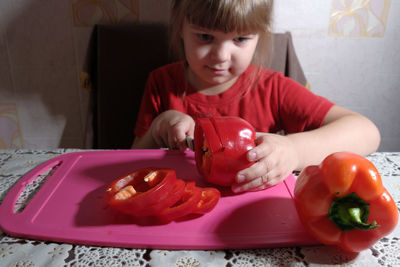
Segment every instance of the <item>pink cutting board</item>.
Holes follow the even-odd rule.
[[[136,169],[152,166],[172,168],[176,170],[178,178],[186,180],[195,180],[198,186],[208,186],[199,175],[195,166],[194,153],[162,150],[115,150],[111,151],[96,151],[68,153],[51,159],[36,167],[19,180],[8,193],[0,207],[0,226],[5,233],[13,236],[77,244],[120,247],[165,249],[222,249],[271,247],[318,244],[307,233],[300,222],[294,205],[293,194],[295,179],[291,174],[284,182],[263,191],[232,194],[229,189],[220,188],[222,196],[217,205],[212,211],[202,216],[183,221],[174,222],[164,225],[148,225],[116,212],[106,204],[105,190],[113,180]],[[14,207],[16,202],[26,185],[35,180],[37,176],[56,166],[51,175],[21,213],[14,213]]]

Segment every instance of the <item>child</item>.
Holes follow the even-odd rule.
[[[158,148],[162,147],[186,149],[185,136],[193,136],[196,118],[203,116],[239,116],[250,122],[257,131],[256,147],[248,151],[247,156],[249,160],[255,162],[252,166],[239,172],[236,177],[236,183],[231,187],[234,192],[260,190],[282,182],[293,170],[300,170],[309,165],[318,164],[328,155],[336,151],[351,151],[364,155],[374,152],[378,148],[380,141],[379,131],[371,121],[361,115],[334,104],[326,99],[314,94],[299,84],[279,73],[261,67],[260,61],[266,62],[267,42],[271,35],[270,27],[272,0],[176,0],[172,2],[171,25],[171,44],[182,60],[157,69],[150,74],[144,94],[135,130],[135,138],[132,148]],[[283,129],[288,135],[275,134]]]

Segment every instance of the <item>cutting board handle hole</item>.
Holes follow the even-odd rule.
[[[36,194],[46,182],[53,174],[56,170],[61,164],[63,162],[59,161],[51,165],[46,169],[45,169],[27,182],[24,187],[22,191],[19,195],[15,203],[14,208],[14,212],[15,214],[20,213],[24,210]]]

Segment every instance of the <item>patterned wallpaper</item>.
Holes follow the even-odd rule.
[[[388,18],[391,0],[332,0],[332,7],[330,16],[329,35],[337,36],[356,37],[383,37],[385,33],[387,18]]]
[[[71,0],[73,16],[74,26],[79,27],[87,27],[92,26],[96,24],[104,24],[126,22],[134,22],[139,20],[139,0],[113,0],[109,1],[105,0]]]

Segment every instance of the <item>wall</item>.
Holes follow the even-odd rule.
[[[0,0],[0,148],[36,148],[81,147],[85,146],[85,133],[87,125],[87,117],[89,92],[80,88],[80,76],[92,28],[97,23],[117,23],[124,22],[157,20],[168,21],[168,2],[161,0],[61,0],[57,1],[47,0],[26,0],[22,1],[8,0]],[[154,6],[161,7],[153,10]]]
[[[79,79],[92,27],[95,23],[115,23],[137,21],[167,21],[169,1],[161,0],[21,0],[1,0],[0,5],[0,148],[35,148],[84,147],[89,93],[85,90],[80,88]],[[274,32],[291,31],[298,56],[313,91],[330,99],[338,104],[355,110],[371,118],[381,130],[383,138],[380,151],[400,151],[400,125],[398,116],[400,109],[398,102],[400,98],[400,74],[396,68],[400,58],[398,29],[400,25],[398,14],[400,10],[400,2],[387,0],[275,0]]]
[[[356,111],[367,116],[380,128],[382,136],[380,151],[400,151],[400,107],[398,103],[400,99],[400,73],[398,65],[400,61],[400,18],[396,15],[400,10],[400,1],[380,0],[352,0],[348,1],[340,0],[285,0],[275,2],[275,31],[284,31],[288,29],[292,32],[297,54],[313,91],[328,98],[338,104]]]

